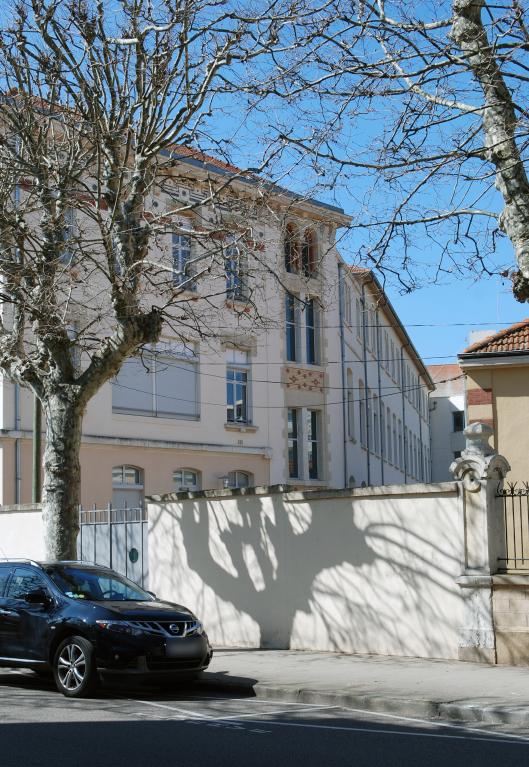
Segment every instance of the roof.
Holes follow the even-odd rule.
[[[460,366],[456,362],[451,364],[446,364],[428,365],[427,368],[431,378],[435,385],[437,396],[449,396],[462,395],[464,392],[464,378]]]
[[[260,184],[269,190],[286,196],[298,202],[325,209],[342,217],[349,218],[344,212],[343,208],[318,200],[304,197],[274,183],[260,179],[257,173],[248,169],[244,170],[191,147],[180,145],[175,145],[161,151],[162,155],[169,156],[207,171],[222,174],[236,175],[238,181],[251,185]]]
[[[529,318],[522,320],[522,321],[489,336],[467,347],[461,354],[491,354],[515,352],[529,352]]]

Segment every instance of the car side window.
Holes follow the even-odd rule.
[[[0,598],[3,597],[9,576],[12,570],[12,568],[4,566],[5,567],[0,567]]]
[[[28,593],[41,589],[47,590],[47,586],[38,573],[32,570],[17,568],[13,577],[10,582],[6,596],[11,599],[21,599]]]

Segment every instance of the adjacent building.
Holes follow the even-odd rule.
[[[494,430],[492,441],[496,451],[508,458],[511,468],[507,480],[521,482],[529,480],[529,318],[504,329],[468,346],[459,356],[459,364],[465,376],[467,423],[482,422],[489,424]]]
[[[215,313],[210,334],[168,329],[158,344],[125,363],[115,380],[102,387],[90,403],[84,420],[81,456],[83,506],[136,506],[146,494],[267,484],[287,484],[302,488],[332,488],[425,481],[431,478],[428,396],[433,381],[375,276],[369,271],[348,266],[336,248],[336,232],[350,221],[341,209],[316,201],[297,198],[281,189],[273,192],[250,224],[227,211],[234,231],[251,228],[252,237],[244,236],[249,258],[226,235],[224,271],[212,288],[207,278],[194,283],[191,265],[197,261],[193,232],[198,220],[202,231],[216,222],[207,204],[200,205],[200,185],[208,177],[234,171],[213,159],[182,154],[178,174],[188,180],[179,193],[187,206],[185,226],[157,237],[158,259],[169,259],[175,285],[187,284],[182,301],[195,302],[199,312],[202,289],[215,296]],[[4,379],[0,385],[0,504],[31,502],[32,395]],[[231,187],[248,198],[259,193],[246,178]],[[152,204],[159,211],[169,204],[161,190]],[[262,321],[249,323],[249,300]],[[261,264],[258,286],[253,263]]]
[[[454,459],[459,458],[465,445],[464,429],[466,425],[465,410],[465,397],[464,376],[458,364],[441,364],[437,365],[429,365],[427,369],[436,388],[430,395],[431,470],[433,482],[451,481],[453,477],[450,472],[449,468]]]

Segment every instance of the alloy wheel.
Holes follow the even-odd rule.
[[[82,649],[78,644],[70,643],[63,648],[57,660],[57,671],[60,682],[65,689],[71,692],[78,690],[84,682],[86,674],[86,660],[85,655]]]

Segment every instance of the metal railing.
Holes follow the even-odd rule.
[[[529,572],[529,481],[520,483],[506,483],[506,486],[497,490],[496,497],[501,498],[503,503],[503,508],[505,543],[505,557],[498,557],[499,570],[507,571]]]

